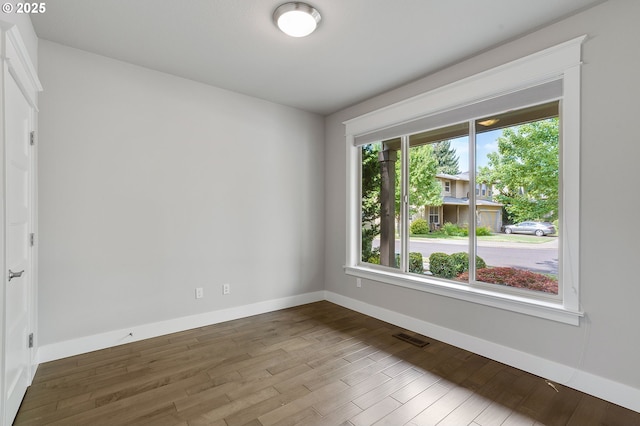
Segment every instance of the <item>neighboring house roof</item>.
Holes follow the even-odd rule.
[[[469,181],[469,172],[464,172],[456,175],[452,175],[444,173],[440,173],[436,175],[437,178],[456,181]],[[448,196],[443,196],[443,205],[469,205],[469,199],[465,197],[463,198],[459,198]],[[477,196],[476,201],[477,205],[488,206],[502,207],[503,204],[485,199],[478,197]]]
[[[465,172],[457,175],[452,175],[444,173],[440,173],[435,176],[438,178],[453,180],[458,180],[469,181],[469,172]]]
[[[443,205],[469,205],[469,198],[458,198],[447,196],[443,196]],[[477,199],[476,202],[477,205],[501,207],[503,204],[496,202],[483,199]]]

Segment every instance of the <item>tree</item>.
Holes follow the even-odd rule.
[[[432,145],[423,145],[410,147],[409,158],[409,200],[411,213],[415,213],[416,210],[426,205],[433,206],[440,206],[442,202],[441,194],[442,188],[440,183],[436,178],[438,163]],[[400,180],[398,179],[396,185],[396,208],[399,209],[400,203]],[[400,176],[400,161],[396,165],[397,176]]]
[[[362,215],[361,230],[361,260],[367,262],[372,254],[372,241],[380,233],[381,187],[381,171],[379,157],[381,147],[380,144],[370,144],[362,147],[362,192],[361,211]],[[442,204],[441,191],[441,185],[436,178],[437,162],[431,145],[423,145],[410,148],[409,159],[410,164],[409,173],[409,196],[412,212],[425,205],[438,206]],[[401,169],[401,160],[395,163],[397,180],[395,181],[396,217],[399,217],[401,190],[400,183]]]
[[[452,175],[456,175],[460,173],[459,164],[459,157],[456,153],[456,149],[451,147],[451,142],[447,140],[433,144],[433,150],[435,157],[437,160],[437,173],[443,173]]]
[[[372,243],[374,238],[380,232],[380,228],[378,220],[380,216],[380,188],[381,182],[378,155],[380,148],[379,144],[370,144],[362,147],[362,228],[361,249],[362,261],[368,261],[372,254]]]
[[[480,167],[477,179],[478,183],[493,184],[497,191],[496,199],[503,204],[510,220],[514,222],[541,219],[551,221],[558,218],[558,182],[559,178],[558,119],[554,118],[520,125],[503,130],[502,136],[498,138],[498,151],[488,154],[488,166]]]

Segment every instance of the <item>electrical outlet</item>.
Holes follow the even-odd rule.
[[[200,299],[203,298],[203,288],[196,288],[195,291],[195,297],[196,299]]]
[[[227,295],[230,294],[230,284],[226,283],[227,284],[223,284],[223,295]]]
[[[362,279],[360,278],[356,278],[356,286],[357,288],[361,288],[362,286]]]

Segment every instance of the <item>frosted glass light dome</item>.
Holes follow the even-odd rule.
[[[314,8],[306,3],[294,2],[290,2],[279,6],[274,12],[273,18],[278,28],[286,34],[293,37],[304,37],[312,33],[317,27],[321,19],[319,12]]]

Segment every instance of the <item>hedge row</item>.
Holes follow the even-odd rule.
[[[417,252],[409,252],[409,272],[419,274],[424,274],[423,258],[421,253]],[[376,264],[380,264],[380,255],[379,248],[375,248],[372,255],[368,260],[368,263]],[[396,252],[395,257],[395,267],[399,267],[400,261],[400,254]]]
[[[447,222],[444,224],[440,230],[432,232],[429,224],[425,219],[419,218],[412,221],[410,225],[410,229],[411,235],[417,235],[436,234],[446,236],[459,236],[466,237],[469,233],[467,227]],[[487,236],[492,235],[491,229],[487,227],[476,227],[476,236]]]
[[[431,254],[429,258],[429,269],[434,276],[451,279],[469,270],[469,255],[465,252],[460,252],[449,255],[445,253],[437,252]],[[486,264],[484,260],[478,256],[476,256],[476,269],[486,268]]]

